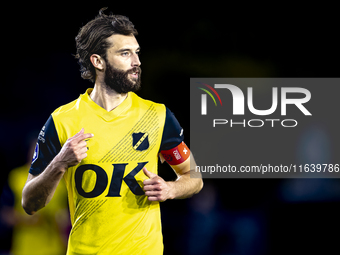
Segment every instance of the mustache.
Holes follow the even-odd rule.
[[[140,67],[134,67],[130,69],[126,72],[128,74],[133,73],[137,73],[141,74],[142,71]]]

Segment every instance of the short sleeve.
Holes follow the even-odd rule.
[[[172,149],[180,144],[184,139],[183,130],[178,121],[172,112],[167,108],[166,109],[166,116],[162,139],[160,149],[160,151],[164,150],[168,150]]]
[[[29,172],[34,175],[37,175],[44,171],[47,166],[59,152],[61,149],[61,147],[58,136],[52,116],[50,116],[40,132],[38,138],[33,157],[31,166]]]

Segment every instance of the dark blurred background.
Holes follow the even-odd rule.
[[[189,87],[190,77],[339,77],[339,51],[338,22],[335,7],[315,5],[302,6],[283,4],[261,6],[261,5],[233,7],[228,3],[200,2],[191,3],[157,2],[150,4],[129,2],[117,3],[111,1],[105,3],[93,2],[68,3],[56,2],[35,4],[29,1],[23,4],[10,3],[2,8],[1,25],[2,50],[1,55],[3,69],[0,128],[1,134],[0,146],[2,167],[1,187],[5,190],[2,195],[0,234],[10,247],[15,220],[9,218],[7,209],[13,207],[14,196],[6,183],[12,169],[25,165],[32,140],[36,139],[41,128],[54,109],[75,99],[93,84],[81,79],[78,65],[75,59],[75,38],[80,28],[97,15],[100,8],[106,6],[114,13],[128,16],[139,32],[137,39],[141,47],[142,89],[138,94],[142,97],[164,104],[173,111],[184,129],[186,143],[190,146],[189,107]],[[331,253],[339,251],[337,243],[340,221],[337,216],[340,212],[340,191],[338,179],[233,179],[205,180],[205,186],[200,194],[186,200],[167,201],[161,204],[165,250],[165,254],[281,254]],[[320,128],[304,133],[303,141],[308,143],[309,139],[316,136],[323,142],[337,142],[337,131]],[[160,165],[160,174],[166,179],[174,178],[169,167]]]

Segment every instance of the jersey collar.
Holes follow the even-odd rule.
[[[128,94],[125,100],[115,108],[113,110],[109,111],[106,110],[94,102],[90,97],[91,91],[92,93],[93,88],[88,88],[85,93],[81,95],[81,99],[88,104],[88,105],[95,113],[106,121],[111,121],[115,119],[116,117],[120,116],[126,112],[131,107],[132,103],[132,98],[134,93],[130,92],[128,92]]]

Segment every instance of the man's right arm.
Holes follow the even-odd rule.
[[[87,133],[85,135],[83,127],[80,132],[68,139],[60,151],[40,174],[36,175],[29,173],[27,181],[23,189],[22,196],[22,205],[27,214],[33,214],[40,209],[47,205],[52,198],[55,191],[60,181],[67,169],[80,163],[87,155],[86,139],[93,137],[93,134]]]

